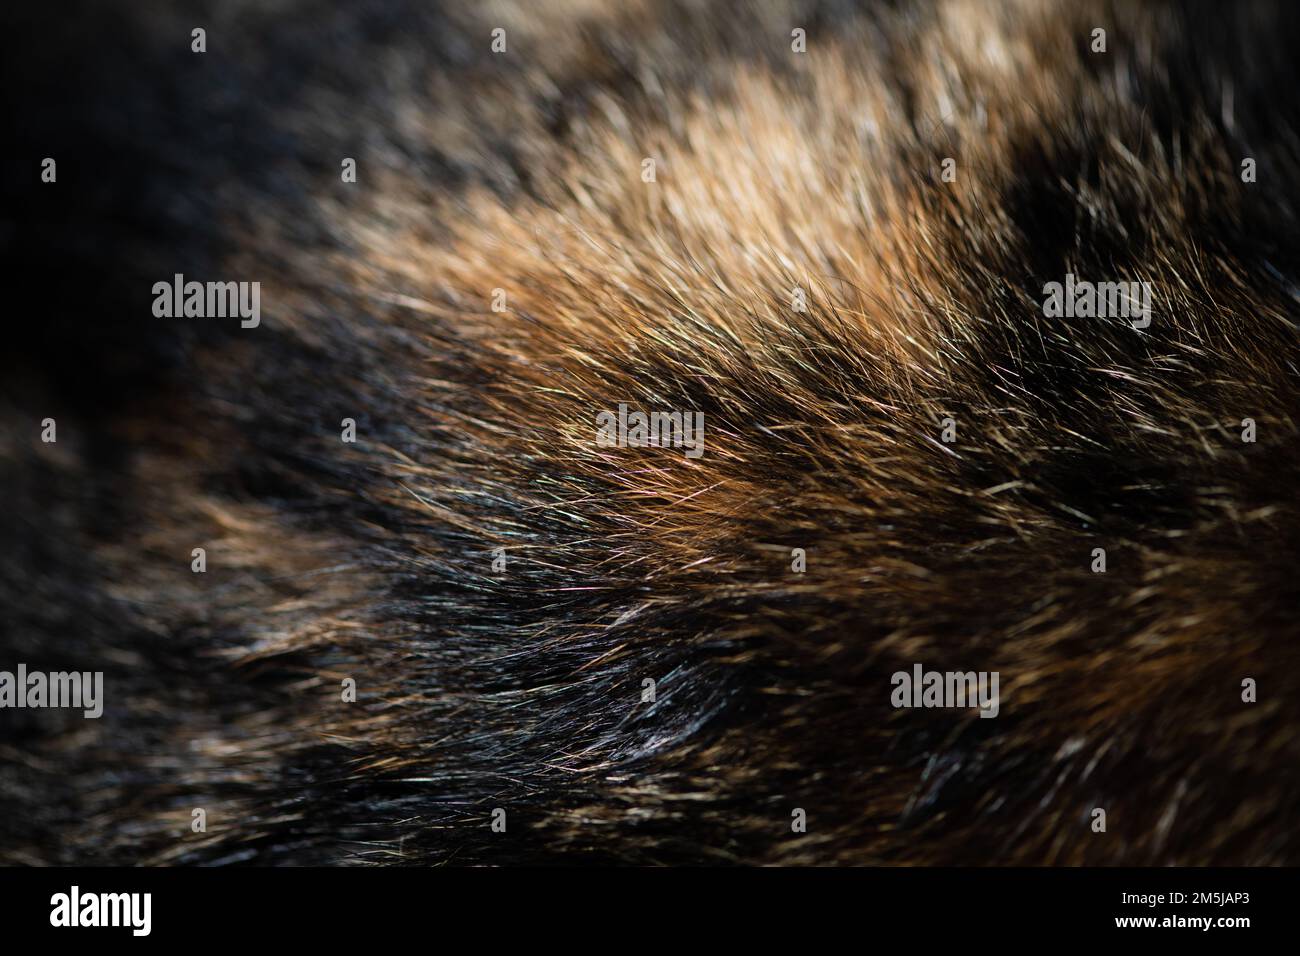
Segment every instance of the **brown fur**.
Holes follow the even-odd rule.
[[[190,254],[144,234],[122,239],[141,278],[124,300],[125,343],[165,333],[175,364],[105,407],[64,398],[58,370],[8,390],[3,448],[15,518],[0,584],[13,615],[0,663],[105,670],[109,710],[97,723],[54,712],[0,715],[19,731],[0,750],[0,858],[8,862],[439,862],[1228,864],[1297,862],[1297,601],[1296,182],[1294,15],[1284,8],[953,2],[862,7],[670,3],[510,5],[383,18],[373,33],[332,13],[348,42],[337,82],[300,65],[298,87],[245,108],[269,133],[252,158],[193,158],[166,188],[220,187],[211,218],[170,224],[191,243],[207,228],[220,252],[187,268],[194,278],[262,281],[263,326],[151,331],[145,290]],[[1151,329],[1042,315],[1041,287],[1066,273],[1150,281],[1156,296]],[[890,674],[913,665],[1002,673],[1001,715],[890,707]],[[706,453],[596,446],[593,417],[618,405],[704,412]],[[246,11],[212,21],[213,45],[284,30],[304,14]],[[191,17],[161,13],[142,49],[187,33]],[[252,100],[260,51],[242,48],[235,87]],[[185,64],[185,92],[214,89],[216,67]],[[44,409],[58,409],[59,444],[38,443]],[[356,155],[360,183],[340,184],[337,157]],[[487,52],[496,25],[511,38],[507,56]],[[341,418],[358,419],[358,444],[338,441]],[[1109,53],[1088,51],[1093,26],[1108,29]],[[1258,158],[1259,183],[1240,181],[1242,157]],[[188,554],[207,547],[209,572],[191,574]],[[808,53],[789,52],[794,26],[808,28]],[[1092,548],[1107,548],[1108,574],[1089,570]],[[1259,703],[1242,703],[1242,678],[1259,681]],[[807,573],[791,572],[790,549],[807,548]],[[207,833],[189,831],[192,808],[208,810]],[[1243,417],[1258,422],[1258,444],[1240,442]],[[359,702],[339,701],[344,677],[357,679]],[[808,833],[791,833],[792,809],[807,810]],[[942,158],[957,158],[956,183],[939,179]],[[957,421],[957,443],[938,440],[944,417]],[[494,807],[508,811],[507,833],[489,830]],[[794,286],[807,290],[808,313],[791,311]],[[640,181],[642,158],[656,159],[657,182]]]

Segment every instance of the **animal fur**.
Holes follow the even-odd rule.
[[[1290,4],[641,2],[302,3],[96,6],[57,23],[6,10],[16,48],[5,87],[28,96],[6,189],[5,262],[44,298],[11,331],[3,383],[0,665],[105,671],[104,718],[56,711],[0,711],[0,861],[11,863],[1283,864],[1300,862],[1300,775],[1298,259],[1297,14]],[[261,282],[263,323],[152,317],[149,286],[174,275]],[[1151,327],[1042,314],[1042,288],[1068,273],[1151,283]],[[1001,714],[892,708],[889,675],[913,667],[1001,673]],[[593,416],[617,405],[702,412],[707,451],[598,447]],[[39,183],[39,157],[59,158],[58,184]],[[192,27],[207,27],[209,52],[189,52]],[[44,416],[58,420],[58,443],[39,441]],[[207,548],[208,572],[190,572],[192,548]],[[358,442],[340,442],[342,418],[357,420]],[[359,182],[340,182],[340,159],[351,156]],[[507,53],[491,53],[492,28],[506,29]],[[1107,29],[1107,53],[1089,49],[1093,28]],[[807,29],[807,53],[791,52],[793,28]]]

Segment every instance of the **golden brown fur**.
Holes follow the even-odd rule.
[[[0,752],[0,857],[8,862],[1279,864],[1297,862],[1297,584],[1296,180],[1294,14],[1278,6],[951,2],[896,5],[496,4],[417,15],[385,3],[374,27],[332,12],[348,61],[304,53],[293,83],[234,113],[256,153],[160,164],[178,195],[210,182],[211,217],[170,223],[181,242],[131,234],[112,255],[134,256],[125,343],[162,335],[171,363],[126,398],[63,401],[58,370],[5,394],[6,483],[18,515],[0,584],[14,616],[0,661],[105,669],[109,710],[100,722],[30,712]],[[197,277],[261,280],[262,327],[153,330],[142,288],[185,267]],[[1069,272],[1150,282],[1156,295],[1151,328],[1042,315],[1042,285]],[[889,675],[913,665],[1002,674],[1002,714],[891,708]],[[618,404],[703,411],[707,452],[597,447],[593,416]],[[281,34],[303,11],[246,9],[212,19],[213,44]],[[141,49],[187,33],[192,16],[160,13]],[[248,100],[265,65],[243,46],[234,86]],[[219,83],[215,66],[184,62],[186,93]],[[59,444],[38,443],[45,408],[58,408]],[[358,184],[339,182],[340,157],[358,158]],[[492,27],[507,28],[508,53],[489,53]],[[790,52],[791,28],[808,29],[808,53]],[[343,417],[358,420],[357,444],[338,441]],[[202,545],[210,570],[191,574],[189,552]],[[1108,53],[1088,49],[1095,26],[1107,28]],[[1258,183],[1239,178],[1245,156],[1258,159]],[[1259,702],[1242,703],[1244,677],[1259,681]],[[1091,572],[1093,548],[1107,549],[1108,573]],[[207,833],[190,832],[194,807],[207,809]],[[357,680],[358,703],[339,700],[345,677]],[[1245,417],[1258,422],[1258,443],[1240,441]],[[807,549],[807,572],[791,571],[792,548]],[[791,832],[792,809],[807,810],[807,833]],[[188,252],[208,229],[218,252]]]

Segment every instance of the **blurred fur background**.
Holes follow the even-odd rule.
[[[1300,716],[1297,290],[1297,11],[1291,3],[1005,2],[238,2],[92,3],[5,9],[1,69],[11,108],[0,223],[10,298],[0,388],[0,668],[104,670],[103,719],[60,710],[0,711],[0,861],[10,863],[1295,864],[1300,856]],[[703,411],[706,453],[595,447],[593,416],[618,404]],[[892,709],[890,675],[920,662],[929,669],[1000,671],[1002,712]],[[1152,283],[1152,326],[1042,315],[1042,286],[1065,275]],[[261,281],[263,321],[153,318],[151,285],[180,271],[187,279]],[[58,159],[57,184],[39,182],[42,157]],[[1092,548],[1108,550],[1108,574],[1090,572]],[[357,419],[358,443],[339,442],[342,418]],[[39,441],[44,417],[58,420],[58,444]],[[207,54],[189,51],[193,27],[207,29]],[[357,159],[358,183],[340,182],[342,158]],[[192,548],[207,548],[208,572],[190,572]],[[791,572],[790,549],[807,548],[807,573]],[[808,290],[808,313],[790,310],[794,286]],[[1241,702],[1244,677],[1259,681],[1259,702]],[[1089,51],[1093,28],[1107,30],[1107,53]],[[1244,417],[1258,422],[1258,443],[1240,441]],[[491,53],[493,28],[507,30],[507,53]],[[509,312],[490,311],[492,289],[505,289]],[[950,415],[959,440],[937,440]]]

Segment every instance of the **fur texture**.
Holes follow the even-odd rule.
[[[1300,861],[1300,716],[1297,323],[1297,16],[1288,4],[908,3],[433,4],[373,3],[213,4],[197,11],[96,6],[74,21],[16,23],[25,50],[6,67],[42,107],[21,124],[5,259],[48,292],[43,310],[19,322],[4,379],[0,667],[104,670],[108,705],[98,722],[63,711],[0,711],[0,860],[13,863],[1293,864]],[[152,318],[148,289],[175,274],[262,282],[263,321]],[[892,708],[890,674],[913,667],[1001,672],[1001,714]],[[1151,283],[1152,325],[1043,316],[1042,286],[1067,274]],[[594,415],[618,406],[703,412],[706,453],[596,446]],[[67,83],[46,81],[43,53],[85,50]],[[59,183],[38,183],[42,155],[59,156]],[[191,27],[207,27],[209,53],[189,52]],[[58,420],[58,444],[38,440],[45,416]],[[339,441],[342,418],[357,419],[357,444]],[[207,548],[208,572],[190,572],[193,547]],[[351,156],[360,181],[341,183],[338,163]],[[507,53],[490,52],[492,28],[506,28]],[[1107,53],[1090,51],[1092,28],[1107,29]],[[794,27],[807,29],[807,53],[790,51]],[[1259,441],[1242,443],[1241,419],[1255,419]]]

